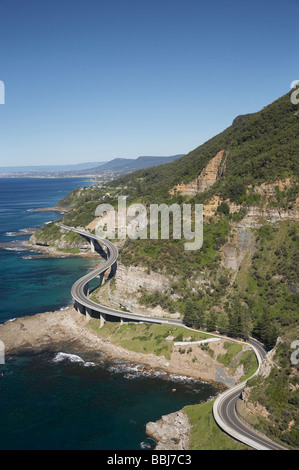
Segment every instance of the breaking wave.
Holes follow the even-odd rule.
[[[172,374],[165,371],[159,371],[153,368],[147,368],[140,364],[131,364],[124,362],[118,361],[108,366],[107,370],[111,373],[118,373],[123,374],[125,379],[134,379],[138,377],[148,377],[159,378],[173,382],[188,383],[198,383],[199,380],[182,375]]]
[[[79,355],[61,352],[58,352],[53,359],[54,364],[55,363],[59,363],[63,361],[68,361],[72,363],[78,363],[83,365],[87,367],[89,366],[93,366],[96,364],[92,362],[87,362],[82,359]]]

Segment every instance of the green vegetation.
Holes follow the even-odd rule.
[[[298,176],[299,172],[299,123],[288,93],[257,113],[237,117],[231,126],[187,155],[169,164],[135,172],[111,182],[104,188],[78,188],[58,204],[69,211],[62,219],[66,225],[85,226],[94,219],[96,206],[104,202],[117,207],[117,194],[126,194],[128,205],[134,202],[166,204],[207,203],[215,195],[222,201],[214,217],[204,217],[204,242],[201,250],[187,251],[183,248],[186,240],[127,240],[121,250],[120,262],[126,266],[144,266],[148,272],[160,272],[170,279],[170,288],[163,292],[148,293],[145,289],[141,291],[141,303],[151,309],[158,305],[170,312],[181,312],[187,325],[227,334],[232,337],[247,339],[251,334],[259,339],[270,349],[274,346],[279,335],[283,340],[277,350],[276,365],[267,379],[256,378],[251,381],[252,390],[251,399],[263,405],[269,413],[269,421],[261,419],[258,427],[275,438],[282,434],[284,442],[294,447],[299,445],[298,418],[298,371],[289,365],[291,331],[298,340],[298,299],[298,233],[299,223],[291,220],[272,223],[260,219],[254,233],[253,249],[248,251],[237,273],[225,268],[223,261],[223,251],[229,244],[234,245],[237,236],[236,225],[245,216],[249,206],[256,206],[289,210],[294,208],[299,194]],[[172,334],[178,342],[182,332],[167,326],[142,325],[142,329],[137,329],[136,325],[107,324],[99,330],[94,319],[90,325],[102,336],[107,336],[114,342],[134,351],[169,356],[173,344],[165,338]],[[178,184],[194,181],[213,157],[222,150],[225,154],[221,177],[209,190],[191,197],[169,192]],[[194,422],[192,448],[213,448],[216,440],[210,431],[213,420],[208,404],[201,407],[189,407],[190,417]],[[244,379],[251,376],[257,365],[250,351],[242,355],[238,363],[238,345],[230,345],[219,361],[233,368],[240,364],[244,366]],[[35,233],[36,238],[43,243],[54,243],[63,236],[56,224],[49,224]],[[282,189],[277,185],[270,197],[256,192],[255,188],[263,183],[274,183],[289,177],[293,184]],[[217,444],[227,449],[229,439],[216,427]],[[77,240],[72,233],[64,236],[70,244],[70,249],[76,249]],[[231,201],[241,206],[240,212],[231,212]],[[206,431],[206,439],[202,437]]]
[[[252,186],[265,182],[272,182],[289,177],[298,182],[299,168],[298,158],[299,148],[299,135],[298,116],[294,116],[294,107],[290,100],[290,92],[257,113],[237,117],[229,128],[186,155],[170,163],[134,172],[109,183],[105,187],[77,188],[56,205],[68,211],[63,218],[64,223],[73,226],[85,226],[94,219],[96,206],[103,202],[116,206],[120,187],[125,187],[125,193],[128,197],[127,202],[156,203],[181,204],[187,201],[191,203],[205,203],[215,195],[243,205],[263,205],[265,201],[261,195],[253,192]],[[225,167],[223,175],[210,189],[191,198],[175,194],[171,196],[169,192],[176,184],[192,182],[198,176],[207,164],[221,150],[225,151]],[[295,184],[283,191],[277,187],[276,195],[271,204],[286,209],[292,207],[299,193],[299,186]],[[219,213],[229,215],[229,209],[224,202],[219,208]],[[238,216],[230,214],[233,218]]]
[[[198,316],[198,321],[194,322],[190,318],[186,318],[187,325],[205,326],[204,319],[199,313],[210,308],[225,295],[226,288],[229,284],[228,273],[221,264],[221,257],[219,250],[227,240],[230,228],[230,219],[222,214],[214,223],[207,222],[204,229],[204,242],[201,249],[188,251],[184,249],[184,240],[127,240],[120,254],[120,262],[127,266],[143,266],[147,268],[148,272],[157,271],[173,279],[170,291],[161,293],[157,292],[150,294],[142,290],[141,303],[149,307],[154,307],[158,305],[172,313],[177,312],[184,314],[187,301],[191,301],[194,314]],[[196,281],[200,272],[208,279],[213,278],[213,285],[211,289],[198,289]],[[171,294],[176,295],[173,300]]]
[[[184,277],[191,275],[199,271],[205,267],[213,268],[220,259],[219,254],[219,248],[226,242],[230,227],[229,217],[222,216],[212,223],[206,222],[204,228],[204,241],[201,250],[184,250],[185,239],[157,240],[127,240],[120,257],[121,262],[126,265],[142,265],[147,267],[153,271],[161,271],[161,266],[165,270],[165,274],[174,276],[178,275]]]
[[[89,188],[78,188],[73,191],[63,199],[58,202],[57,206],[65,208],[69,211],[64,215],[63,222],[67,225],[77,227],[84,227],[90,223],[95,217],[95,212],[98,205],[102,203],[110,204],[115,207],[117,202],[115,198],[116,192],[115,188],[104,187],[106,188],[100,188],[96,186],[93,186]]]
[[[248,382],[250,393],[249,400],[254,404],[262,405],[271,418],[270,420],[261,415],[257,415],[258,421],[255,425],[257,429],[274,439],[294,448],[299,449],[299,385],[298,366],[291,363],[291,355],[294,350],[290,347],[293,341],[298,340],[299,336],[299,327],[288,329],[284,332],[284,338],[275,349],[274,366],[267,378],[257,376]]]
[[[191,290],[193,286],[189,278],[188,289],[186,284],[182,283],[185,294],[181,296],[184,301],[184,319],[187,326],[204,327],[211,331],[217,330],[234,338],[248,339],[251,334],[259,339],[270,349],[275,345],[278,335],[283,333],[284,329],[291,325],[296,326],[299,320],[298,313],[299,294],[298,289],[298,233],[299,223],[294,221],[282,221],[271,225],[264,225],[256,230],[255,249],[252,260],[245,259],[233,283],[229,274],[224,273],[218,263],[216,270],[209,270],[207,266],[202,267],[208,278],[213,279],[211,296],[208,288],[205,292],[199,292],[198,296]],[[217,313],[213,310],[214,306],[222,306],[222,311]]]
[[[218,356],[218,361],[228,367],[230,366],[233,360],[237,354],[241,352],[242,348],[242,345],[237,343],[225,342],[224,344],[224,348],[227,349],[227,353],[221,356]]]
[[[58,251],[65,253],[69,253],[76,254],[80,253],[80,249],[78,248],[63,248],[65,249],[61,248],[58,248]]]
[[[223,364],[234,372],[241,364],[244,369],[244,374],[240,381],[243,381],[252,376],[257,369],[258,365],[256,357],[253,351],[251,350],[246,351],[241,354],[242,349],[242,345],[237,343],[229,342],[228,341],[224,343],[224,347],[228,350],[226,353],[217,357],[217,361]]]
[[[240,382],[246,381],[247,380],[256,372],[258,365],[257,359],[253,351],[252,350],[248,350],[243,353],[239,363],[239,364],[244,366],[245,374],[241,377]]]
[[[84,242],[81,236],[73,232],[63,233],[59,227],[59,226],[54,223],[50,223],[45,225],[39,229],[35,232],[34,237],[38,243],[54,246],[54,247],[58,245],[58,250],[67,253],[79,253],[80,249],[79,248]],[[59,245],[62,241],[66,247],[65,248],[59,247]]]
[[[54,223],[50,223],[45,225],[41,228],[39,229],[34,233],[35,237],[39,242],[47,244],[51,244],[53,241],[60,240],[62,236],[62,234],[58,226]]]
[[[217,194],[226,199],[239,203],[247,203],[246,189],[250,185],[258,184],[262,182],[272,182],[284,178],[291,177],[298,180],[299,170],[298,164],[299,144],[299,134],[298,117],[294,115],[294,107],[290,100],[290,92],[277,100],[257,113],[241,116],[235,119],[232,125],[224,131],[185,156],[169,164],[132,173],[112,182],[112,186],[126,185],[128,194],[132,197],[137,197],[137,185],[139,195],[147,200],[160,203],[164,200],[171,200],[169,190],[179,183],[187,183],[195,179],[209,161],[221,150],[225,150],[227,158],[224,176],[209,190],[194,197],[194,201],[203,203],[210,199],[212,195]],[[285,203],[296,200],[293,189],[286,198]],[[172,202],[179,201],[180,195],[172,196]]]
[[[74,232],[68,231],[64,236],[64,241],[69,244],[72,245],[77,243],[82,244],[83,239],[82,238],[80,235]]]
[[[298,282],[299,250],[298,236],[299,222],[285,221],[270,225],[265,225],[257,229],[256,248],[250,267],[246,270],[246,274],[240,273],[243,279],[236,279],[237,287],[234,294],[236,302],[238,298],[244,301],[242,309],[246,314],[247,320],[253,324],[252,333],[270,348],[274,346],[279,332],[291,325],[296,326],[299,320],[298,313],[298,307],[299,295],[295,284]]]
[[[198,341],[212,337],[200,332],[187,331],[185,328],[166,325],[143,324],[129,323],[120,324],[115,322],[105,322],[105,325],[99,330],[100,321],[96,319],[92,319],[88,325],[99,335],[105,338],[109,338],[111,342],[132,351],[148,354],[152,353],[158,356],[163,356],[167,359],[170,359],[171,354],[174,342],[181,342],[186,335],[192,341]],[[165,340],[170,336],[174,338],[170,340]]]
[[[192,426],[190,438],[190,443],[189,450],[248,450],[249,448],[242,444],[237,442],[222,432],[216,423],[213,417],[212,410],[214,401],[208,401],[207,403],[187,406],[183,409],[188,416]]]

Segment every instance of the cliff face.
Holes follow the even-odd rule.
[[[278,180],[271,183],[265,183],[247,188],[247,195],[256,195],[260,196],[260,203],[255,205],[253,204],[247,204],[240,205],[228,200],[224,200],[228,205],[231,213],[237,213],[243,210],[247,211],[243,222],[250,226],[255,225],[256,219],[262,218],[270,222],[275,222],[281,220],[299,220],[299,199],[298,197],[287,205],[283,200],[284,195],[287,190],[294,189],[297,183],[289,178],[282,180]],[[215,194],[208,203],[204,204],[204,216],[214,216],[219,206],[223,201],[220,197]]]
[[[222,177],[225,171],[225,164],[226,158],[224,149],[222,150],[213,157],[200,174],[197,179],[189,183],[185,184],[179,184],[174,187],[170,192],[172,195],[178,192],[183,195],[188,195],[193,196],[201,192],[205,191],[215,184],[218,179]]]
[[[226,151],[222,150],[217,153],[215,157],[211,159],[211,160],[205,168],[201,173],[198,178],[198,192],[203,192],[210,188],[219,179],[224,175],[225,169],[226,157],[225,152]]]
[[[172,279],[158,273],[148,273],[145,268],[138,266],[125,266],[118,262],[114,286],[109,293],[109,298],[113,303],[121,305],[125,307],[129,310],[137,313],[144,314],[149,313],[149,309],[140,303],[141,293],[143,290],[150,294],[157,292],[165,293],[169,292]],[[180,316],[179,312],[171,314],[163,309],[159,306],[154,307],[156,308],[151,308],[150,313],[156,316],[168,316],[172,318],[179,318]]]
[[[234,276],[235,276],[246,257],[249,261],[251,259],[254,253],[255,249],[255,233],[250,229],[254,226],[249,227],[242,224],[238,224],[235,229],[235,233],[231,241],[227,242],[221,249],[222,256],[222,262],[226,269],[232,269]]]

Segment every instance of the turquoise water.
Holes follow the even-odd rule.
[[[33,208],[52,207],[72,190],[81,185],[88,184],[79,179],[21,179],[0,179],[0,243],[11,243],[6,249],[0,247],[0,261],[1,265],[0,276],[0,323],[11,318],[58,309],[72,302],[70,292],[72,284],[82,275],[82,270],[87,271],[95,264],[97,260],[71,258],[59,259],[32,259],[33,252],[23,250],[19,242],[28,239],[30,235],[24,235],[23,230],[41,226],[47,222],[56,220],[62,216],[56,212],[29,212]]]
[[[145,425],[148,421],[157,420],[163,415],[180,409],[185,405],[205,401],[216,394],[217,390],[211,385],[177,377],[155,376],[150,375],[136,366],[118,362],[109,363],[103,360],[101,353],[93,354],[77,349],[75,345],[59,344],[46,351],[35,353],[31,351],[15,356],[6,356],[6,363],[0,366],[0,449],[64,449],[135,450],[152,446],[153,442],[145,436]],[[21,316],[62,308],[72,302],[70,292],[72,284],[97,261],[77,258],[53,259],[32,259],[31,251],[23,251],[14,243],[27,238],[16,233],[27,228],[39,226],[48,221],[58,219],[60,215],[54,212],[28,212],[32,208],[52,206],[74,188],[85,183],[78,179],[0,179],[0,243],[13,242],[8,249],[0,248],[0,292],[1,296],[0,311],[0,323]]]

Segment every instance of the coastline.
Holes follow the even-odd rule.
[[[100,264],[101,260],[98,254],[93,253],[90,251],[70,252],[56,249],[55,247],[44,245],[39,245],[31,243],[29,240],[23,241],[17,240],[0,243],[0,248],[11,251],[29,251],[33,253],[37,253],[30,256],[33,258],[63,258],[67,257],[88,258],[98,258]],[[29,232],[23,233],[12,233],[11,236],[15,236],[28,235]]]
[[[138,373],[172,379],[190,379],[211,384],[216,387],[216,396],[231,385],[215,381],[215,363],[212,368],[212,358],[200,351],[207,363],[203,369],[203,362],[198,363],[196,368],[185,363],[189,358],[176,351],[176,357],[169,360],[162,356],[134,352],[112,343],[109,339],[101,337],[89,327],[85,317],[71,306],[61,310],[36,314],[10,320],[0,325],[0,339],[5,345],[5,355],[19,355],[30,351],[36,353],[47,350],[55,350],[61,353],[75,353],[80,355],[80,352],[101,353],[101,359],[97,359],[99,364],[109,360],[118,368],[118,360],[121,367],[131,366],[132,370],[138,369]],[[156,450],[188,450],[189,437],[192,426],[185,411],[181,410],[169,415],[162,416],[160,420],[155,423],[151,422],[146,424],[146,434],[157,443]],[[28,240],[17,243],[25,249],[37,253],[31,258],[63,258],[68,257],[97,258],[100,264],[100,257],[89,251],[76,253],[69,253],[58,250],[51,246],[34,244]],[[54,211],[55,208],[31,209],[32,212]],[[229,378],[224,371],[224,379]],[[63,211],[56,208],[57,212]]]
[[[82,314],[77,312],[73,306],[69,306],[64,309],[56,311],[41,313],[13,319],[6,322],[0,325],[0,338],[3,342],[5,346],[5,354],[8,355],[18,354],[26,350],[38,351],[52,347],[66,344],[89,351],[100,352],[104,354],[105,360],[117,360],[126,362],[132,364],[143,366],[145,372],[154,375],[155,373],[164,372],[168,376],[172,375],[184,377],[212,384],[218,388],[223,389],[227,388],[225,385],[217,382],[205,372],[199,370],[186,368],[183,361],[178,363],[153,354],[145,354],[132,351],[119,346],[100,336],[93,331],[88,325],[85,318]]]
[[[71,305],[59,310],[35,314],[9,320],[0,325],[0,340],[4,343],[5,351],[5,357],[31,352],[36,354],[46,351],[53,351],[70,357],[74,354],[82,360],[81,355],[88,355],[94,366],[108,362],[111,368],[129,373],[160,377],[167,380],[180,381],[186,381],[193,380],[212,385],[215,387],[215,398],[232,385],[215,381],[215,361],[212,357],[198,347],[198,355],[202,357],[202,361],[197,363],[196,367],[190,367],[190,358],[188,354],[180,354],[174,346],[170,361],[163,356],[140,353],[126,349],[101,336],[88,325],[88,320]],[[182,409],[167,415],[162,415],[160,419],[155,422],[145,423],[145,434],[156,442],[155,450],[188,450],[193,426],[187,413]],[[221,350],[224,346],[216,342],[212,342],[211,347]],[[171,391],[176,393],[176,387]],[[216,366],[219,375],[219,367]]]
[[[93,253],[89,250],[85,252],[80,250],[78,253],[74,252],[69,252],[61,250],[61,251],[52,246],[32,244],[29,240],[21,242],[21,245],[25,248],[23,249],[31,251],[39,254],[33,256],[36,258],[53,258],[51,257],[58,258],[72,257],[87,258],[98,258],[100,264],[101,260],[98,254]]]
[[[69,211],[68,209],[64,208],[59,208],[55,206],[54,207],[50,207],[38,208],[28,209],[28,212],[54,212],[65,213]]]

